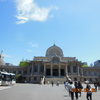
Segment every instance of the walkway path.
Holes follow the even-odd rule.
[[[47,85],[31,84],[17,84],[13,86],[7,86],[9,87],[5,86],[0,86],[0,100],[71,100],[71,98],[70,98],[68,93],[66,89],[65,89],[63,84],[58,86],[57,86],[54,84],[53,88],[51,84]],[[94,92],[93,95],[93,100],[100,100],[100,91],[96,91],[98,92]],[[80,96],[78,100],[87,100],[86,97],[86,92],[82,92],[82,96],[81,97]],[[84,85],[84,89],[86,85],[84,83],[83,87]],[[92,86],[93,88],[93,85]]]

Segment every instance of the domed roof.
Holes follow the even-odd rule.
[[[63,53],[62,49],[54,44],[54,45],[48,48],[46,52],[46,57],[58,56],[63,57]]]

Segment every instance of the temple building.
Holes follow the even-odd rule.
[[[68,76],[69,77],[74,81],[79,81],[83,82],[87,80],[89,80],[91,84],[92,83],[98,81],[100,81],[100,67],[82,67],[83,63],[77,59],[75,58],[77,57],[64,57],[64,54],[62,49],[54,44],[54,45],[48,48],[44,57],[38,56],[39,57],[34,57],[33,60],[32,60],[28,62],[28,66],[8,66],[4,64],[3,66],[1,63],[0,67],[0,71],[5,70],[5,71],[15,73],[16,75],[19,74],[23,75],[24,78],[26,82],[33,83],[43,83],[44,81],[46,82],[50,81],[48,82],[54,81],[56,83],[59,79],[60,83],[64,83],[62,82],[66,81],[66,77]]]

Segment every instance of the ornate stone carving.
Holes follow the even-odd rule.
[[[46,57],[50,57],[55,56],[63,57],[63,53],[62,49],[54,44],[54,45],[48,48],[46,52]]]

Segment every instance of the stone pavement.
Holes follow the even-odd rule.
[[[41,85],[40,87],[44,87],[44,90],[47,89],[47,91],[46,92],[48,92],[48,93],[46,93],[46,95],[45,96],[46,98],[49,98],[47,100],[71,100],[71,97],[69,96],[69,94],[66,89],[65,89],[63,84],[60,84],[59,86],[56,86],[55,83],[53,87],[51,86],[51,84],[48,85],[46,84],[46,85]],[[92,100],[100,100],[100,91],[94,92],[92,93]],[[78,100],[88,100],[86,99],[86,92],[82,92],[82,96],[78,98]],[[94,88],[94,85],[93,84],[90,84],[92,88]],[[83,87],[86,88],[86,84],[83,84]],[[51,94],[48,94],[48,93],[51,93]],[[46,100],[45,97],[44,100]],[[73,99],[76,100],[76,98]],[[49,91],[49,92],[48,92]],[[42,99],[43,100],[43,99]]]
[[[1,98],[0,100],[71,100],[71,98],[68,93],[66,89],[65,89],[63,84],[61,84],[58,86],[55,85],[57,84],[54,84],[53,88],[51,84],[47,85],[46,83],[46,85],[32,84],[17,84],[13,86],[0,86],[0,98]],[[96,91],[98,92],[93,92],[92,98],[94,98],[91,100],[100,100],[100,91]],[[82,92],[82,96],[81,97],[80,96],[78,100],[87,100],[86,97],[86,92]],[[86,85],[86,84],[84,84],[83,86],[85,89]],[[91,86],[94,88],[93,83]],[[75,98],[74,100],[76,100]]]
[[[12,87],[10,86],[0,86],[0,90],[8,89]]]

